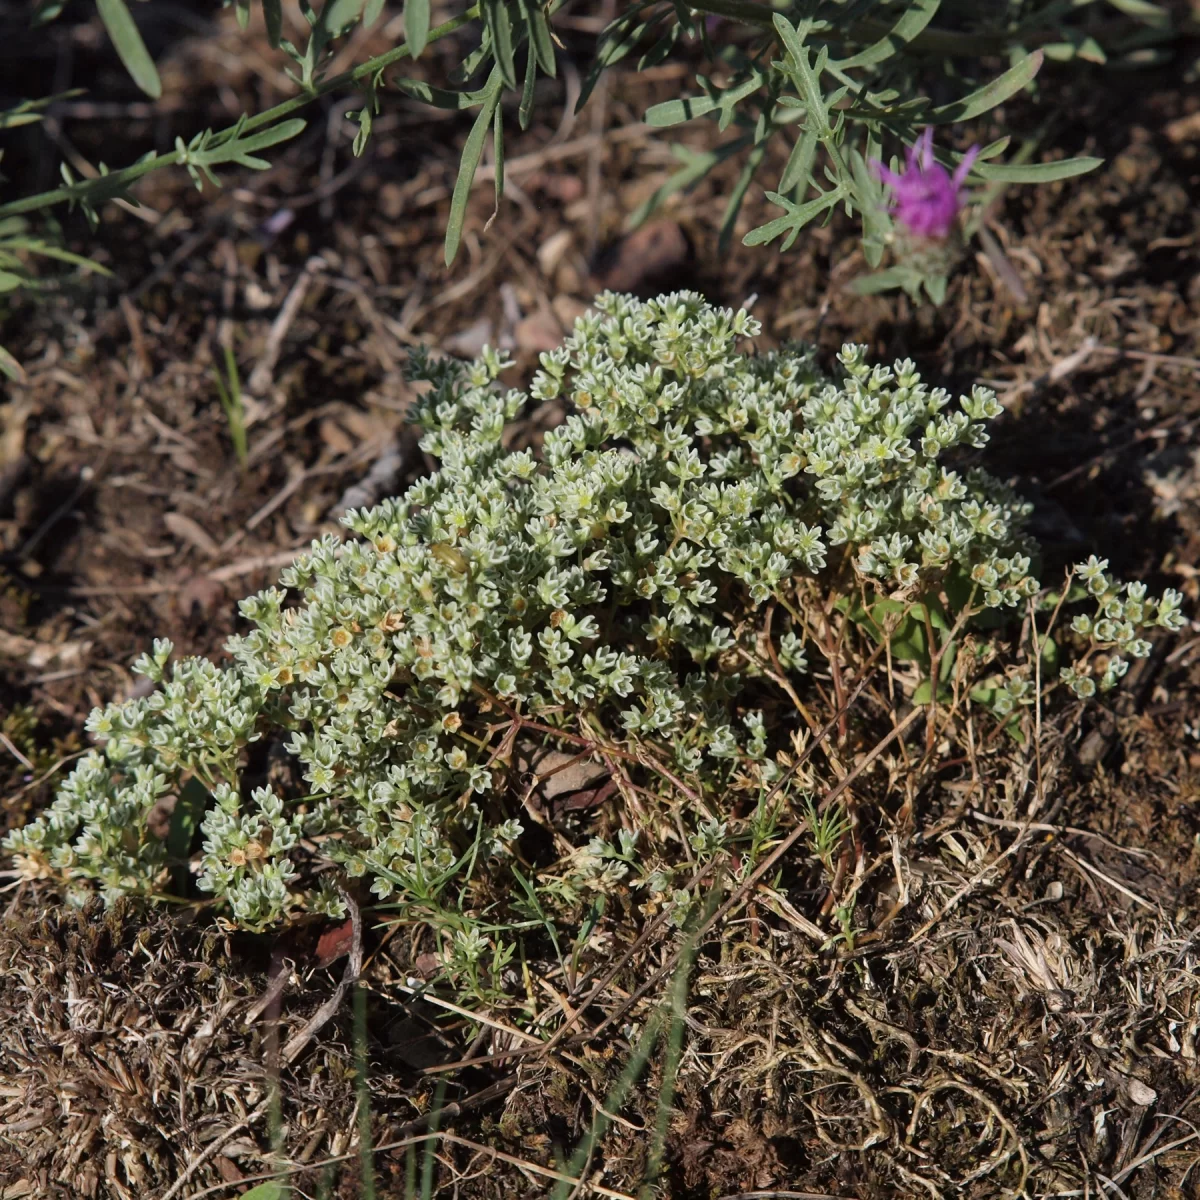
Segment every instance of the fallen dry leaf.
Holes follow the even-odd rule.
[[[187,619],[195,621],[210,618],[226,600],[225,588],[220,582],[207,575],[196,575],[188,578],[182,583],[176,597],[179,612]]]
[[[562,341],[562,330],[556,317],[552,314],[544,312],[537,312],[517,322],[514,328],[514,336],[518,349],[527,354],[538,354],[554,350]]]
[[[318,940],[315,954],[318,967],[326,967],[349,953],[353,940],[353,921],[348,919],[341,924],[325,931]]]
[[[216,542],[199,523],[192,518],[180,512],[167,512],[163,518],[164,524],[170,533],[210,556],[219,554],[219,547]]]

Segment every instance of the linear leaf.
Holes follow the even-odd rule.
[[[495,205],[495,211],[498,212],[504,189],[504,168],[503,109],[498,103],[494,110],[493,131]]]
[[[306,127],[306,121],[300,118],[292,118],[237,140],[235,144],[240,152],[252,152],[270,147],[299,135]]]
[[[272,48],[278,48],[282,37],[282,7],[281,0],[262,0],[262,7],[267,35]]]
[[[554,42],[545,12],[539,0],[525,0],[526,20],[530,42],[536,56],[537,62],[544,74],[552,78],[556,77],[557,69]]]
[[[989,182],[1040,184],[1075,177],[1092,171],[1104,163],[1102,158],[1082,156],[1061,161],[1026,165],[1020,164],[1011,165],[978,163],[972,168],[972,174]]]
[[[280,1181],[272,1180],[257,1185],[242,1195],[242,1200],[283,1200],[287,1193],[287,1188]]]
[[[97,0],[97,9],[114,47],[124,66],[133,80],[143,92],[155,99],[161,96],[161,83],[155,66],[124,0]]]
[[[438,108],[456,111],[474,107],[483,101],[489,92],[487,88],[471,91],[454,91],[438,88],[418,80],[400,78],[394,81],[393,86],[414,98]]]
[[[20,364],[11,354],[8,350],[0,345],[0,373],[17,383],[23,383],[26,377],[23,369]]]
[[[834,65],[843,70],[858,67],[874,65],[892,56],[904,45],[916,38],[932,20],[940,5],[940,0],[915,0],[911,7],[907,9],[890,31],[878,41],[850,58],[840,61]]]
[[[969,120],[989,111],[1023,89],[1038,73],[1044,58],[1043,52],[1039,50],[1026,56],[1009,69],[983,87],[953,103],[935,108],[930,115],[929,124],[941,124],[959,122]]]
[[[731,110],[736,104],[759,88],[764,80],[764,75],[756,70],[741,83],[723,91],[715,91],[708,95],[682,98],[653,105],[645,113],[645,122],[653,127],[666,127],[705,115],[718,109]]]
[[[535,54],[531,50],[527,55],[525,80],[518,112],[519,127],[523,130],[528,129],[535,97],[535,89],[537,74],[537,60]]]
[[[27,247],[30,252],[37,255],[59,261],[91,271],[106,277],[111,277],[112,273],[109,269],[92,260],[59,247],[40,242],[32,242]]]
[[[1106,0],[1112,7],[1125,14],[1139,18],[1150,24],[1166,26],[1170,23],[1170,13],[1160,6],[1143,0]]]
[[[407,43],[413,58],[416,59],[423,51],[427,43],[430,21],[430,0],[405,0],[404,9],[404,24]]]
[[[453,263],[459,247],[471,186],[480,161],[487,134],[500,97],[502,80],[498,64],[492,71],[486,91],[487,95],[465,143],[452,197],[445,239],[445,261],[448,267]]]
[[[815,129],[806,127],[797,141],[789,157],[779,184],[779,192],[787,192],[802,182],[811,180],[812,166],[816,152],[818,137]]]
[[[328,0],[322,14],[326,30],[331,34],[336,34],[358,20],[362,11],[364,0]]]
[[[515,66],[511,19],[505,0],[481,0],[481,6],[486,25],[491,35],[496,64],[500,69],[502,79],[505,86],[514,89],[518,86]]]
[[[645,21],[638,22],[640,10],[634,9],[617,18],[606,27],[594,54],[591,68],[584,80],[574,111],[580,113],[603,72],[629,55],[637,46],[645,34],[660,18],[656,15]]]

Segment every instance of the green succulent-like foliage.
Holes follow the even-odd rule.
[[[104,744],[80,762],[47,813],[7,840],[28,871],[99,884],[107,895],[160,893],[167,878],[167,848],[146,827],[153,806],[195,778],[210,791],[198,884],[224,900],[237,923],[260,929],[300,906],[338,912],[339,898],[313,869],[332,861],[352,876],[370,876],[375,893],[409,902],[450,886],[464,906],[467,883],[518,851],[526,812],[508,781],[516,738],[561,732],[614,770],[627,820],[618,845],[595,839],[561,858],[556,870],[560,896],[621,878],[656,853],[639,845],[635,827],[657,828],[645,805],[668,794],[698,855],[719,850],[730,793],[777,779],[772,738],[753,702],[763,625],[754,612],[777,600],[771,636],[784,670],[803,674],[809,637],[802,597],[849,593],[915,600],[954,592],[975,608],[1013,609],[1038,593],[1022,524],[1029,507],[980,469],[960,474],[944,461],[957,448],[980,448],[999,405],[982,387],[953,405],[947,391],[925,387],[910,362],[870,367],[859,347],[844,347],[836,380],[824,377],[807,347],[747,356],[737,346],[760,332],[756,320],[682,293],[646,303],[606,293],[561,348],[544,356],[530,394],[567,409],[538,454],[505,449],[505,430],[531,397],[496,385],[506,361],[488,350],[473,364],[414,355],[412,374],[429,385],[414,414],[441,469],[397,498],[345,518],[357,540],[322,539],[282,574],[280,585],[241,602],[249,631],[229,641],[230,666],[189,658],[166,668],[172,647],[160,642],[136,667],[161,685],[152,695],[94,711],[87,726]],[[1178,596],[1148,602],[1142,589],[1122,601],[1098,562],[1083,571],[1101,621],[1075,623],[1101,649],[1149,650],[1134,627],[1179,625]],[[302,767],[306,794],[285,796],[249,780],[247,746],[261,739],[284,744]],[[651,891],[670,892],[671,878],[658,869],[641,880]],[[1081,660],[1067,682],[1086,692],[1092,668]]]

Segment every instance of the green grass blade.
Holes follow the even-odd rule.
[[[155,99],[161,96],[161,82],[155,66],[124,0],[97,0],[97,9],[114,47],[123,64],[133,80],[143,92]]]

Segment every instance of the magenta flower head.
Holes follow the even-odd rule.
[[[900,223],[911,233],[920,237],[943,239],[948,235],[962,206],[961,189],[966,176],[979,153],[979,146],[974,146],[966,153],[952,176],[933,158],[932,145],[933,129],[929,126],[908,151],[906,169],[901,175],[891,171],[878,160],[872,160],[871,164],[892,193],[891,207]]]

